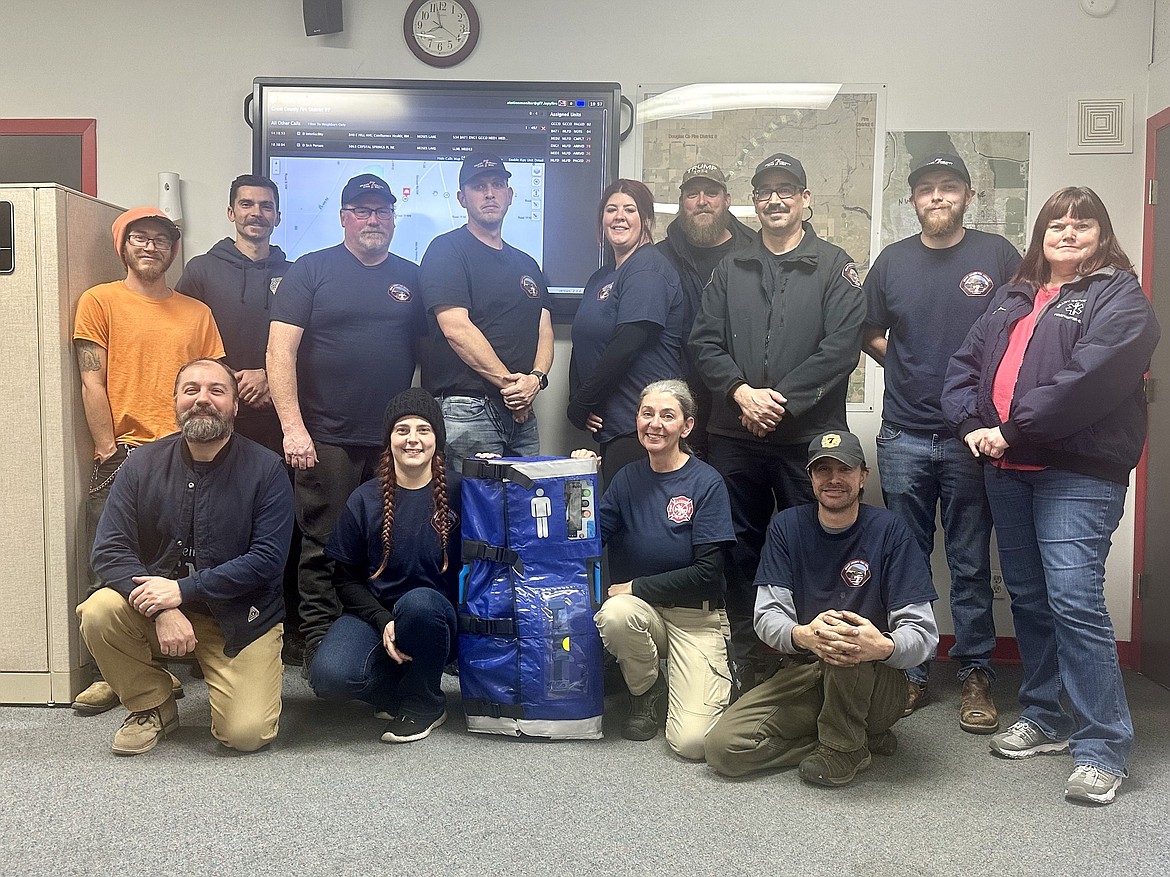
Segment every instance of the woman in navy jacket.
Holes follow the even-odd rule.
[[[1012,599],[1012,611],[1024,672],[1019,697],[1023,709],[1019,722],[990,740],[994,753],[1012,759],[1071,751],[1075,768],[1064,787],[1067,799],[1100,804],[1110,803],[1127,772],[1133,734],[1111,622],[1104,601],[1104,569],[1112,534],[1120,520],[1130,473],[1141,455],[1147,426],[1142,381],[1160,334],[1156,318],[1116,237],[1103,202],[1091,189],[1069,187],[1056,192],[1039,211],[1028,251],[1012,281],[1004,285],[950,362],[943,393],[944,415],[973,454],[986,461],[985,484],[993,514],[1004,580]],[[1061,703],[1067,695],[1072,714]]]

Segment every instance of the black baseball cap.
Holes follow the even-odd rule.
[[[771,170],[779,170],[787,172],[794,177],[802,188],[807,188],[807,178],[803,166],[799,160],[789,155],[782,153],[777,153],[767,158],[757,166],[751,181],[753,187],[757,186],[760,178],[767,172]]]
[[[351,203],[358,198],[364,196],[372,196],[382,198],[392,204],[396,203],[396,198],[385,181],[374,174],[366,173],[357,176],[349,180],[342,192],[341,201],[343,205]]]
[[[832,458],[854,468],[866,466],[865,457],[859,439],[852,433],[842,430],[836,430],[823,433],[812,441],[809,447],[807,469],[811,467],[817,460],[826,457]]]
[[[963,160],[958,156],[951,153],[940,152],[931,154],[917,163],[913,168],[908,177],[908,184],[912,189],[923,175],[931,171],[945,171],[949,172],[966,183],[967,187],[971,187],[971,178]]]
[[[486,173],[496,173],[507,179],[512,175],[506,168],[502,160],[496,155],[485,151],[475,150],[467,155],[464,159],[459,174],[459,184],[460,188],[479,175]]]

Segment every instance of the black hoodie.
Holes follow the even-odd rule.
[[[272,245],[267,259],[254,261],[240,251],[230,237],[219,242],[207,253],[189,260],[177,285],[178,291],[204,302],[212,311],[224,343],[228,365],[237,370],[264,368],[272,297],[279,283],[291,265],[280,248]]]

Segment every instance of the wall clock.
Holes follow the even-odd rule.
[[[453,66],[462,62],[471,54],[477,44],[480,33],[480,20],[476,9],[470,0],[411,0],[404,17],[404,35],[408,46],[416,57],[428,65],[441,68]]]

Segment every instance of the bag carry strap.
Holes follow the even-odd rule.
[[[493,619],[465,614],[459,614],[458,619],[459,634],[467,634],[512,637],[516,635],[514,619]]]
[[[462,477],[486,480],[511,481],[519,485],[526,491],[531,491],[535,486],[535,481],[527,475],[509,464],[500,462],[500,458],[484,459],[468,458],[463,461],[462,470]]]
[[[464,539],[462,547],[462,554],[464,563],[469,563],[475,560],[485,560],[510,566],[517,575],[524,576],[524,566],[523,561],[519,554],[513,550],[505,547],[492,545],[482,540],[468,540]]]
[[[524,719],[526,714],[522,705],[515,705],[499,704],[481,699],[471,699],[463,698],[462,705],[465,715],[472,716],[484,716],[494,718]]]

